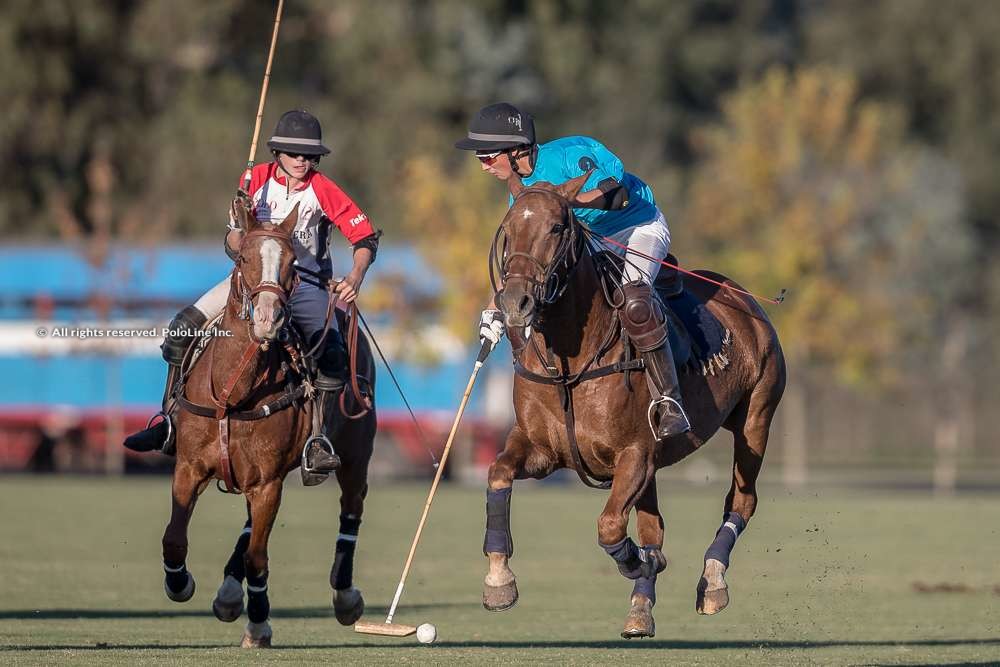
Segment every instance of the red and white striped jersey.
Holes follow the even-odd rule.
[[[329,220],[352,245],[374,233],[368,217],[349,196],[344,193],[336,183],[315,169],[309,171],[299,188],[288,191],[286,178],[277,172],[277,162],[255,165],[252,171],[249,193],[253,203],[253,212],[258,221],[277,224],[283,221],[295,205],[299,203],[298,220],[293,232],[293,244],[299,263],[314,267],[321,259],[325,264],[328,230],[321,229],[324,218]]]

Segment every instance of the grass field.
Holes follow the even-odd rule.
[[[1000,497],[979,495],[937,500],[924,495],[866,495],[855,492],[763,490],[758,514],[736,547],[729,576],[732,605],[717,617],[700,617],[694,613],[694,591],[704,551],[718,526],[724,489],[671,489],[661,482],[660,496],[667,523],[668,571],[659,577],[656,639],[627,641],[619,638],[631,588],[596,544],[595,521],[606,495],[574,485],[516,485],[513,502],[514,570],[519,577],[520,603],[508,612],[493,615],[481,609],[483,496],[480,490],[444,486],[438,495],[397,616],[399,623],[435,622],[440,642],[428,648],[406,639],[361,636],[337,624],[329,607],[328,575],[336,527],[336,485],[288,488],[271,545],[270,587],[275,649],[254,654],[254,662],[320,662],[366,664],[474,663],[645,664],[1000,664]],[[193,600],[183,605],[170,602],[163,595],[159,540],[169,511],[169,480],[5,477],[0,482],[0,664],[227,664],[246,657],[237,647],[243,621],[223,625],[209,610],[225,561],[242,523],[242,500],[207,491],[194,515],[188,564],[199,584]],[[428,486],[382,483],[371,491],[358,549],[356,584],[364,591],[370,620],[385,616]],[[918,592],[918,587],[948,584],[960,592]]]

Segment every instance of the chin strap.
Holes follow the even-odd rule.
[[[526,177],[531,175],[534,171],[538,153],[538,144],[532,144],[530,148],[529,163],[529,170],[527,174],[522,174],[518,169],[515,161],[521,157],[521,152],[526,149],[523,148],[519,150],[517,158],[514,157],[512,152],[505,153],[513,173],[521,177]]]

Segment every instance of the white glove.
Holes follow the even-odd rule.
[[[500,340],[504,334],[505,329],[502,313],[498,310],[487,309],[482,312],[479,333],[479,339],[481,344],[490,341],[491,350]]]

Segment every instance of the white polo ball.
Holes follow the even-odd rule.
[[[433,643],[437,637],[436,627],[433,624],[425,623],[418,626],[416,630],[416,635],[419,642],[425,644]]]

